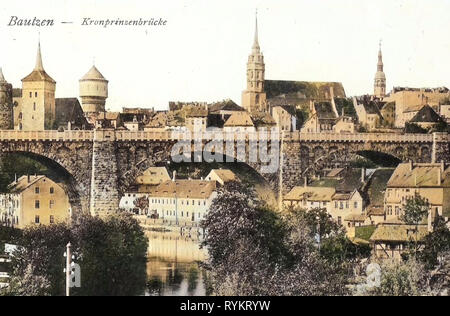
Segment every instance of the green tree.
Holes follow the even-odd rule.
[[[415,194],[413,198],[407,200],[404,209],[404,213],[401,218],[406,224],[411,225],[416,225],[416,226],[424,220],[428,214],[430,207],[429,203],[423,198],[419,194]]]
[[[440,261],[442,261],[441,257],[450,251],[450,231],[445,220],[441,217],[437,217],[436,221],[433,224],[433,228],[432,232],[428,234],[424,237],[423,242],[424,247],[420,252],[418,257],[425,263],[427,269],[432,269],[438,265]]]
[[[414,246],[412,252],[415,257],[418,251],[418,226],[427,216],[430,209],[430,206],[427,200],[426,200],[416,193],[412,199],[408,199],[404,207],[404,212],[400,218],[404,222],[409,225],[415,225],[415,237],[413,241]]]
[[[209,259],[205,266],[211,273],[211,282],[215,294],[222,295],[310,295],[343,294],[347,291],[342,285],[346,276],[340,272],[340,266],[331,265],[319,255],[314,236],[304,217],[298,213],[293,213],[286,216],[282,216],[266,207],[259,202],[252,191],[238,183],[229,183],[220,189],[202,225],[207,232],[203,245],[209,251]],[[328,228],[324,223],[324,233]]]
[[[29,227],[24,230],[22,236],[15,241],[20,247],[13,257],[11,273],[13,282],[7,294],[12,295],[49,295],[56,296],[65,294],[65,275],[62,270],[65,266],[65,259],[63,255],[66,249],[66,245],[70,240],[76,262],[81,266],[81,288],[72,289],[72,295],[135,295],[142,294],[145,287],[146,277],[146,257],[148,242],[142,229],[134,218],[128,214],[120,214],[103,219],[89,216],[80,216],[72,226],[61,224]]]
[[[370,294],[380,296],[412,296],[425,295],[429,293],[427,287],[428,281],[428,277],[422,264],[412,258],[405,262],[390,260],[383,262],[381,266],[381,282],[380,286],[374,288],[372,292],[366,294]]]

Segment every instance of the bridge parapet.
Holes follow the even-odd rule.
[[[302,141],[325,142],[355,142],[364,143],[368,142],[403,143],[429,143],[433,142],[433,134],[404,134],[382,133],[361,133],[349,134],[327,133],[308,133],[292,132],[285,134],[284,141]]]
[[[129,131],[107,130],[75,130],[62,132],[53,130],[37,131],[0,130],[0,140],[22,140],[31,141],[35,140],[50,141],[92,141],[95,139],[97,141],[171,141],[185,139],[186,134],[181,132],[163,131]],[[319,133],[283,132],[283,139],[286,141],[301,141],[324,142],[381,142],[404,143],[430,143],[434,141],[444,142],[450,140],[450,135],[445,133],[423,134],[405,134],[383,133],[361,133],[349,134],[327,133],[325,132]],[[247,140],[271,139],[270,132],[266,134],[262,134],[258,132],[248,132],[242,133],[238,132],[230,133],[223,133],[224,139]],[[218,131],[205,132],[200,135],[203,140],[213,140],[216,136]]]
[[[94,132],[87,130],[76,130],[59,132],[54,130],[34,131],[10,130],[0,130],[0,140],[27,141],[93,141]]]

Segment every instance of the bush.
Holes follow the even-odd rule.
[[[12,259],[11,284],[8,295],[63,295],[65,291],[65,275],[62,271],[65,267],[65,260],[63,256],[67,243],[71,242],[75,260],[81,267],[81,288],[72,288],[71,295],[135,295],[143,293],[146,281],[146,257],[148,242],[143,231],[136,220],[129,215],[124,214],[110,217],[104,220],[97,217],[85,216],[80,217],[71,227],[65,224],[57,224],[49,226],[38,226],[25,229],[22,237],[17,240],[21,248]]]

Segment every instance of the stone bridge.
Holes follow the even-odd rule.
[[[168,162],[171,158],[171,150],[180,139],[170,132],[138,132],[114,130],[74,131],[24,131],[2,130],[0,134],[0,153],[20,153],[31,156],[47,164],[61,169],[66,173],[70,200],[75,211],[90,212],[95,215],[105,215],[117,211],[120,198],[134,182],[137,175],[147,168],[161,162]],[[307,133],[292,132],[283,134],[278,141],[274,141],[268,145],[282,149],[277,152],[277,167],[275,172],[269,173],[264,172],[265,163],[257,160],[248,164],[266,179],[275,191],[284,193],[294,186],[302,183],[303,176],[310,176],[325,168],[345,165],[357,154],[364,151],[382,152],[393,156],[402,161],[429,162],[450,161],[449,135],[444,133],[424,134],[386,134],[364,133],[359,134]],[[257,147],[258,137],[235,135],[232,138],[236,145],[239,140],[244,140],[247,157],[249,149]],[[212,136],[206,135],[200,143],[202,148],[211,142]],[[197,151],[192,141],[191,151]],[[231,155],[238,155],[235,149]],[[221,150],[214,150],[221,155]]]

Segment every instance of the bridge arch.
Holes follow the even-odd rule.
[[[71,173],[67,168],[62,165],[55,159],[28,151],[2,151],[2,157],[9,155],[17,155],[25,157],[37,162],[49,169],[50,171],[45,174],[47,176],[52,180],[63,186],[64,190],[67,192],[74,216],[82,213],[87,205],[89,197],[89,189],[85,188],[85,184],[81,181],[78,176]],[[17,176],[22,176],[26,174],[17,174]]]
[[[28,157],[42,164],[51,170],[54,170],[62,178],[56,180],[64,180],[65,186],[69,196],[69,200],[72,206],[74,213],[89,212],[89,201],[91,177],[92,149],[89,145],[77,143],[53,142],[47,142],[5,141],[0,143],[0,155],[16,154]]]

